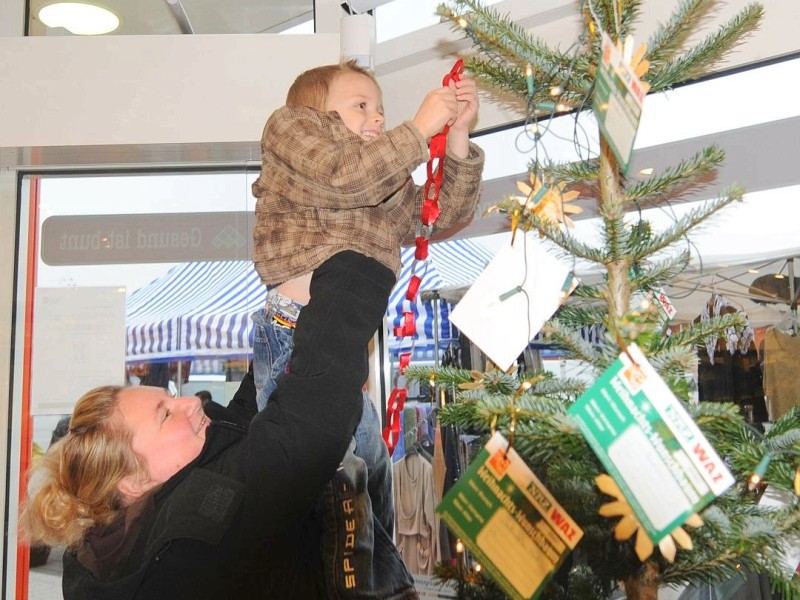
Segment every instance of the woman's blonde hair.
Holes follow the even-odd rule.
[[[74,547],[80,544],[88,528],[96,524],[109,524],[125,509],[124,498],[116,487],[124,477],[146,477],[147,463],[131,449],[132,432],[126,427],[118,410],[118,395],[123,388],[116,386],[104,386],[89,391],[77,402],[70,421],[69,432],[60,440],[51,446],[43,457],[37,460],[32,471],[32,491],[22,507],[20,521],[22,535],[27,542]]]
[[[317,67],[306,71],[297,77],[287,93],[286,106],[291,107],[306,107],[324,111],[330,85],[336,77],[343,74],[352,73],[360,74],[369,77],[377,86],[378,84],[373,74],[368,70],[358,65],[355,59],[342,63]]]

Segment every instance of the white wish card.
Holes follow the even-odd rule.
[[[550,254],[534,233],[517,238],[515,244],[503,247],[483,271],[451,313],[450,321],[486,354],[500,369],[507,370],[560,305],[564,299],[574,288],[569,266]]]

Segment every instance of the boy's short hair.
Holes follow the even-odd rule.
[[[355,60],[317,67],[306,71],[297,77],[287,93],[286,107],[305,107],[324,110],[330,84],[337,76],[348,73],[355,73],[365,75],[378,85],[373,73],[357,64]]]

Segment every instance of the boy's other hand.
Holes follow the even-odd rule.
[[[455,97],[458,103],[458,111],[456,119],[451,124],[451,131],[456,130],[467,134],[478,113],[479,103],[477,92],[477,86],[475,80],[470,78],[465,78],[460,81],[451,81],[448,86],[454,91]]]
[[[445,125],[452,125],[459,116],[459,104],[455,90],[450,87],[440,87],[428,93],[423,100],[412,122],[427,141],[433,136],[441,131]]]

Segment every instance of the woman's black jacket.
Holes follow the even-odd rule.
[[[316,499],[336,471],[360,416],[362,400],[346,377],[299,378],[287,373],[265,410],[255,416],[255,389],[249,373],[228,408],[212,404],[207,410],[212,420],[200,457],[171,478],[139,508],[139,517],[133,518],[133,511],[109,527],[92,529],[80,549],[64,553],[63,591],[65,600],[179,600],[267,598],[309,600],[325,597],[319,552],[321,531],[311,512]]]

